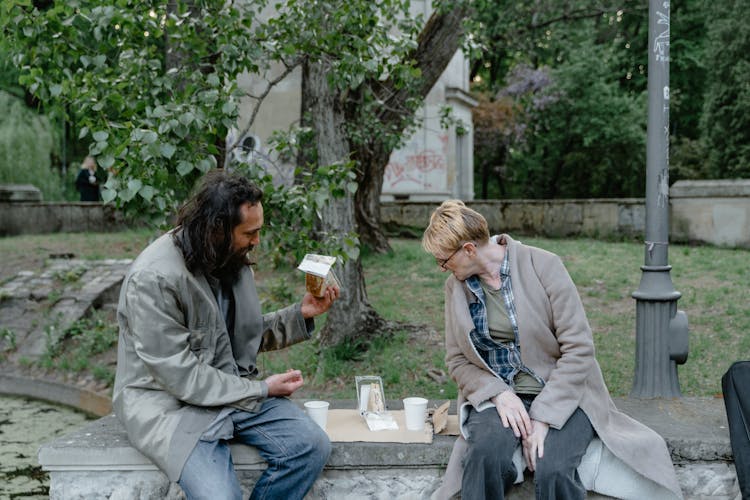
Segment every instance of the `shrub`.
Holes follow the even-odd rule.
[[[62,200],[62,182],[57,172],[52,168],[51,159],[56,150],[56,135],[48,118],[28,108],[22,100],[4,91],[0,91],[0,183],[21,184],[32,184],[40,189],[45,200]]]

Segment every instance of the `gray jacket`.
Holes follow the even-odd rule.
[[[267,395],[268,388],[264,381],[254,379],[258,351],[279,349],[309,338],[313,322],[303,319],[299,304],[262,316],[251,268],[243,268],[239,281],[234,285],[235,309],[234,335],[231,339],[206,276],[190,274],[169,232],[148,246],[134,262],[123,282],[118,307],[119,338],[117,368],[113,397],[113,410],[125,428],[132,445],[149,458],[174,481],[178,480],[185,462],[201,435],[223,407],[230,406],[249,411],[255,411]]]

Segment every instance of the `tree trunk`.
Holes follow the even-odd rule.
[[[385,169],[392,151],[376,139],[368,145],[355,149],[348,141],[344,126],[348,115],[346,106],[356,106],[355,102],[344,103],[344,96],[329,86],[327,75],[331,68],[324,62],[306,62],[303,68],[302,90],[303,116],[310,117],[317,165],[327,165],[352,159],[356,160],[360,168],[357,195],[332,200],[322,212],[322,230],[341,232],[357,231],[361,242],[378,251],[387,251],[389,246],[380,224],[380,198]],[[320,342],[323,347],[368,337],[374,332],[386,330],[390,327],[370,305],[367,296],[360,257],[337,266],[335,271],[341,282],[341,296],[328,313],[326,322],[320,334]],[[424,74],[418,94],[425,97],[444,70],[458,48],[462,35],[462,22],[467,10],[463,6],[446,12],[433,14],[420,35],[418,46],[411,56]],[[403,131],[412,115],[405,103],[413,94],[396,88],[394,82],[386,83],[381,97],[385,102],[382,119],[398,125]]]
[[[327,75],[331,69],[325,62],[305,63],[302,94],[311,118],[318,164],[325,165],[348,161],[350,157],[350,150],[344,128],[345,119],[344,108],[341,95],[329,85]],[[326,322],[319,337],[322,346],[338,345],[345,340],[354,340],[367,336],[386,323],[371,306],[367,298],[360,257],[337,265],[335,271],[342,285],[340,298],[334,304],[328,313]],[[322,227],[324,231],[345,233],[355,230],[354,197],[348,193],[345,198],[332,199],[322,211]]]
[[[384,149],[381,144],[376,144],[376,151],[359,149],[354,151],[354,156],[363,166],[358,175],[358,188],[355,194],[356,222],[361,244],[368,246],[372,250],[379,253],[387,253],[391,249],[381,225],[380,206],[380,199],[385,171],[391,152]]]
[[[488,194],[489,172],[489,161],[485,160],[482,164],[481,169],[481,196],[484,200],[488,199]]]
[[[422,98],[426,97],[441,75],[458,49],[463,38],[463,21],[468,12],[467,2],[461,2],[453,9],[433,12],[418,38],[418,45],[410,56],[421,70],[422,76],[418,93]],[[392,151],[376,140],[369,145],[367,150],[352,147],[352,151],[362,170],[358,180],[359,186],[356,197],[356,221],[361,243],[370,247],[375,251],[385,253],[391,249],[382,228],[380,208],[380,198],[385,170]],[[379,119],[383,122],[395,124],[403,131],[413,115],[406,105],[407,100],[414,95],[408,89],[397,89],[393,81],[388,81],[383,85],[373,85],[374,88],[380,88],[379,97],[384,101],[383,112]],[[368,85],[372,82],[366,82],[362,85]]]

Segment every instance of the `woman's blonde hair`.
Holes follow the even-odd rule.
[[[429,224],[424,233],[422,240],[422,246],[425,251],[434,255],[441,253],[454,251],[466,242],[473,241],[479,246],[484,245],[490,238],[487,220],[480,214],[467,206],[460,200],[446,200],[437,208],[432,213]]]
[[[86,156],[83,161],[81,165],[82,170],[83,169],[90,169],[92,166],[95,170],[97,166],[95,159],[91,156]]]

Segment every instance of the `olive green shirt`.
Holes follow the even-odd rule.
[[[479,281],[484,292],[487,311],[487,322],[490,336],[496,343],[511,343],[515,341],[512,324],[505,308],[501,291],[491,289],[485,282]],[[530,375],[523,371],[519,371],[514,378],[515,392],[518,394],[530,394],[535,395],[541,392],[542,385]]]

